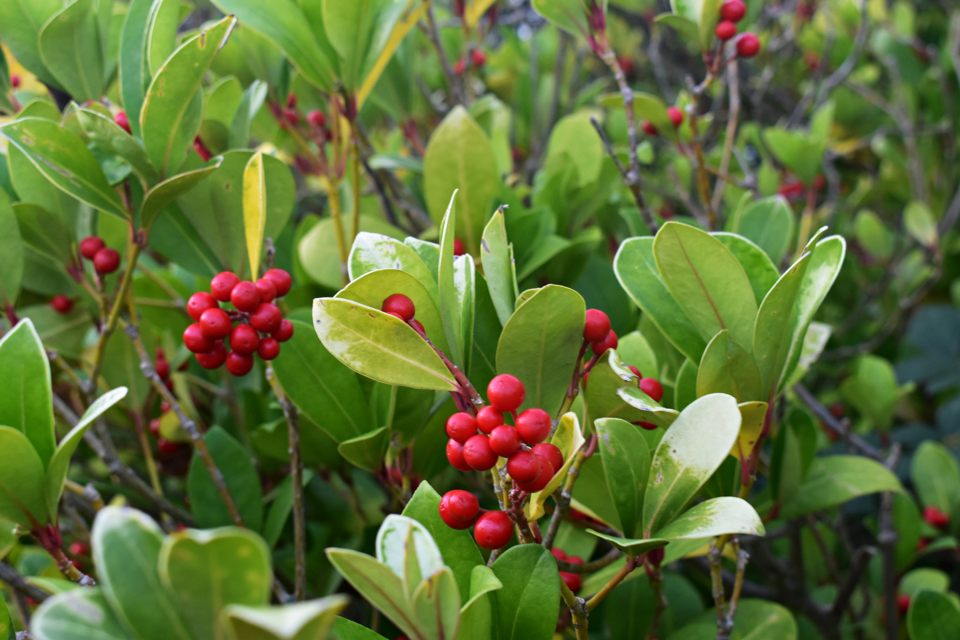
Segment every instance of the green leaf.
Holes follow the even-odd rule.
[[[0,188],[0,304],[14,306],[18,298],[24,271],[24,250],[17,218],[11,205],[7,193]]]
[[[279,540],[293,507],[293,489],[292,476],[288,476],[277,486],[276,495],[272,503],[263,528],[263,537],[270,549],[274,548]],[[305,488],[315,475],[311,469],[305,469],[302,478],[302,484]]]
[[[147,37],[144,42],[147,70],[151,76],[156,76],[163,64],[175,50],[177,30],[180,20],[180,4],[178,0],[156,0],[153,4],[146,30]]]
[[[0,387],[0,425],[6,425],[24,434],[41,461],[42,467],[46,468],[55,450],[54,420],[52,406],[51,376],[49,362],[41,340],[31,320],[23,319],[0,339],[0,377],[4,382]]]
[[[75,0],[50,18],[40,31],[38,37],[40,55],[45,65],[77,103],[99,99],[103,92],[103,72],[101,66],[101,47],[99,27],[94,9],[94,0]]]
[[[60,217],[38,205],[27,202],[19,202],[13,205],[13,210],[18,222],[20,235],[27,247],[52,260],[61,267],[71,264],[74,260],[71,250],[72,239],[70,231],[64,224]],[[30,274],[28,270],[26,274],[29,278]]]
[[[121,97],[133,135],[142,139],[140,116],[145,95],[151,77],[145,55],[144,36],[148,27],[154,0],[131,0],[120,36],[118,60]]]
[[[960,467],[952,454],[942,444],[929,440],[921,443],[911,459],[911,480],[922,505],[927,506],[934,506],[949,514],[960,496]]]
[[[331,627],[337,627],[333,623],[345,620],[336,616],[347,606],[349,600],[348,596],[338,594],[304,602],[272,607],[254,607],[238,605],[232,605],[226,608],[222,620],[223,626],[230,630],[232,637],[238,640],[322,640],[327,637]],[[366,640],[360,636],[354,636],[338,633],[339,640]],[[382,637],[371,632],[372,639]]]
[[[44,490],[44,469],[43,462],[22,432],[6,426],[0,426],[0,463],[0,518],[14,522],[28,531],[47,523],[47,510]]]
[[[349,93],[355,93],[361,81],[361,76],[366,59],[367,51],[374,33],[374,29],[382,11],[389,6],[400,4],[397,0],[382,2],[375,0],[357,0],[347,3],[328,0],[322,0],[322,14],[326,35],[339,56],[340,78]]]
[[[591,420],[596,421],[602,418],[617,418],[632,424],[645,419],[645,413],[635,408],[618,395],[618,390],[625,387],[637,390],[638,397],[642,397],[653,406],[660,406],[637,389],[638,379],[620,359],[617,350],[608,350],[597,362],[591,370],[584,392],[588,416]]]
[[[643,530],[646,537],[670,523],[683,509],[724,460],[737,438],[741,424],[741,415],[734,398],[724,394],[712,394],[698,399],[682,411],[663,437],[652,459],[650,474],[644,499]]]
[[[761,382],[760,372],[753,358],[747,351],[730,339],[728,331],[724,330],[718,333],[708,345],[701,360],[696,381],[696,393],[698,397],[714,393],[724,393],[735,397],[738,402],[764,399]]]
[[[655,532],[653,536],[664,539],[690,539],[709,538],[725,534],[764,535],[764,527],[759,516],[751,505],[744,500],[734,497],[720,497],[707,500],[698,504],[678,516],[665,527]]]
[[[371,39],[371,44],[364,61],[363,80],[356,93],[358,109],[362,107],[366,99],[374,89],[383,73],[407,34],[416,26],[426,13],[428,6],[428,2],[394,0],[381,11],[377,19]]]
[[[376,558],[401,578],[408,599],[413,600],[414,594],[421,582],[444,568],[443,558],[438,547],[426,528],[414,519],[402,515],[390,514],[384,521],[379,529],[375,543]]]
[[[141,209],[140,219],[142,228],[149,229],[158,216],[175,200],[191,190],[221,166],[223,159],[218,157],[208,166],[198,169],[181,173],[158,184],[152,188],[145,194]]]
[[[679,15],[665,13],[657,16],[655,20],[658,24],[663,23],[673,28],[685,38],[699,45],[700,39],[699,23]],[[661,132],[665,130],[658,127]]]
[[[532,0],[531,4],[536,11],[555,26],[564,30],[574,36],[587,36],[589,29],[588,18],[582,0]],[[606,0],[602,3],[606,8]]]
[[[697,390],[698,366],[691,361],[687,360],[683,362],[677,373],[674,391],[674,409],[681,411],[691,404],[698,397]]]
[[[761,640],[769,638],[776,638],[780,640],[798,640],[798,629],[792,613],[784,607],[778,604],[764,600],[744,598],[740,600],[734,621],[735,635],[740,640]]]
[[[303,235],[298,248],[298,257],[305,273],[314,281],[329,289],[337,290],[343,287],[344,282],[340,262],[335,221],[329,217],[324,217]],[[386,235],[399,240],[403,240],[403,233],[378,216],[368,215],[361,215],[359,240],[364,235]],[[425,287],[435,287],[436,277],[427,269],[415,267],[416,271],[406,268],[407,264],[413,264],[406,252],[401,251],[397,254],[402,257],[400,268],[412,274],[417,273],[427,278],[426,282],[417,276]],[[397,264],[388,264],[381,266],[373,264],[368,267],[358,265],[358,276],[378,268],[397,268]],[[341,233],[344,243],[349,243],[348,231],[342,228]],[[366,238],[374,245],[376,239]]]
[[[268,87],[266,83],[260,80],[255,80],[244,92],[241,102],[236,111],[230,126],[228,141],[228,148],[245,148],[249,146],[250,130],[252,121],[262,106],[267,95]]]
[[[646,442],[636,426],[619,419],[605,418],[596,421],[599,449],[603,465],[604,474],[619,517],[620,529],[626,537],[636,537],[642,519],[644,492],[649,478],[650,462],[650,453]]]
[[[723,0],[701,0],[690,4],[700,5],[700,13],[698,23],[699,44],[702,51],[710,51],[713,45],[715,37],[715,30],[720,18],[720,7]]]
[[[763,299],[776,282],[780,276],[778,270],[761,248],[746,238],[738,235],[720,232],[711,234],[721,241],[734,255],[745,271],[750,282],[757,305],[760,305]]]
[[[251,460],[251,456],[236,439],[219,426],[214,426],[203,436],[214,462],[223,475],[226,486],[243,520],[245,526],[255,531],[260,531],[262,522],[262,497],[259,476]],[[232,525],[233,521],[220,494],[200,456],[196,454],[191,461],[187,482],[187,490],[190,500],[190,504],[199,528],[210,528]]]
[[[773,196],[748,203],[737,212],[729,229],[745,237],[763,249],[774,265],[780,264],[790,245],[794,225],[793,214],[787,201],[781,196]]]
[[[105,212],[127,219],[128,215],[118,194],[113,190],[96,159],[77,136],[54,122],[41,118],[24,118],[9,123],[0,127],[0,134],[7,138],[11,144],[28,157],[31,163],[51,182],[58,188],[83,202]]]
[[[904,225],[908,233],[918,242],[926,247],[931,248],[937,244],[938,236],[937,225],[928,207],[923,203],[919,201],[911,201],[904,210]]]
[[[877,259],[885,261],[890,259],[894,253],[896,239],[893,233],[879,216],[870,210],[860,210],[854,218],[854,234],[859,244],[870,254]]]
[[[91,534],[91,544],[99,582],[111,609],[125,629],[140,640],[193,640],[191,635],[181,616],[177,603],[161,583],[157,570],[163,535],[156,523],[143,513],[132,509],[109,506],[98,512]]]
[[[837,455],[815,459],[794,500],[782,506],[780,517],[790,518],[837,506],[859,496],[886,491],[899,491],[903,490],[895,475],[878,462],[863,457],[842,455]]]
[[[140,120],[145,150],[162,177],[170,177],[183,162],[199,129],[202,117],[202,98],[200,92],[201,83],[219,49],[229,36],[236,22],[235,18],[229,16],[184,42],[166,61],[151,82],[144,99]]]
[[[445,567],[423,580],[413,595],[412,606],[420,627],[427,638],[456,638],[460,620],[460,599],[453,575],[449,568]]]
[[[462,370],[469,370],[466,363],[466,347],[463,329],[463,310],[458,302],[457,288],[455,284],[455,261],[459,259],[454,256],[454,248],[456,225],[455,207],[457,191],[454,190],[440,226],[441,242],[437,276],[440,313],[445,336],[450,349],[448,357]]]
[[[386,640],[383,636],[361,625],[346,618],[338,617],[332,627],[333,637],[339,640]]]
[[[14,630],[11,618],[6,604],[2,597],[0,600],[0,638],[7,640],[16,640],[16,633]]]
[[[47,469],[45,482],[46,492],[46,500],[51,523],[57,521],[59,501],[62,494],[71,458],[84,434],[97,418],[126,396],[128,391],[124,386],[113,390],[102,395],[88,408],[79,421],[61,441],[51,459]]]
[[[913,598],[907,614],[907,626],[912,640],[947,640],[960,636],[960,611],[955,604],[947,595],[924,589]]]
[[[383,459],[390,443],[391,430],[385,426],[365,434],[342,442],[338,447],[339,454],[350,463],[362,469],[369,471],[376,471],[382,467]]]
[[[260,255],[263,244],[267,212],[267,186],[265,176],[262,152],[257,152],[249,159],[243,174],[243,210],[245,234],[251,274],[255,275],[259,274]]]
[[[462,606],[460,614],[460,628],[455,640],[487,640],[493,636],[493,597],[487,594],[502,588],[502,584],[490,568],[482,564],[474,567],[471,577],[469,600]]]
[[[488,288],[501,325],[505,325],[514,311],[518,292],[512,245],[508,243],[502,207],[493,216],[484,230],[482,237],[480,255]]]
[[[16,1],[0,3],[0,39],[8,47],[16,60],[41,80],[59,89],[63,88],[43,63],[39,47],[39,34],[42,28],[51,17],[64,7],[58,0],[33,0],[29,2]]]
[[[415,277],[427,290],[439,307],[439,292],[436,281],[426,264],[411,247],[393,238],[377,233],[360,232],[356,237],[348,258],[349,278],[354,280],[365,274],[378,269],[400,269]]]
[[[129,640],[130,636],[118,619],[104,595],[100,586],[66,591],[47,600],[37,609],[30,623],[30,634],[38,640]]]
[[[778,160],[797,176],[808,187],[812,185],[817,175],[821,172],[824,147],[816,137],[802,131],[790,130],[779,127],[772,127],[762,132],[767,146]]]
[[[269,601],[273,580],[269,549],[261,538],[250,530],[229,527],[210,531],[187,530],[164,540],[158,562],[160,579],[172,594],[195,638],[216,638],[221,611],[231,605],[254,607],[266,605]]]
[[[852,374],[843,381],[840,387],[841,395],[865,418],[876,428],[882,431],[887,431],[892,427],[896,406],[901,398],[913,390],[915,385],[911,382],[898,386],[896,373],[891,363],[883,358],[871,355],[864,355],[856,361]]]
[[[559,410],[573,373],[572,367],[583,341],[582,335],[585,318],[585,305],[581,296],[571,289],[555,285],[548,285],[538,291],[514,313],[504,327],[497,349],[497,374],[513,374],[525,384],[526,398],[520,410],[537,406],[552,414]]]
[[[950,583],[950,577],[942,571],[930,568],[918,568],[910,571],[903,575],[898,585],[898,592],[913,598],[922,590],[929,590],[944,594],[948,592]]]
[[[556,624],[557,609],[560,595],[559,575],[555,561],[550,552],[538,545],[519,545],[509,549],[498,558],[491,567],[498,580],[502,583],[503,587],[492,596],[496,599],[497,621],[500,640],[528,640],[552,637]]]
[[[648,396],[637,388],[630,386],[618,388],[617,395],[627,404],[642,413],[638,420],[652,423],[662,428],[667,428],[677,420],[679,414],[677,410],[659,405]]]
[[[493,151],[487,136],[461,105],[451,110],[431,136],[424,160],[424,187],[426,204],[431,217],[438,226],[442,223],[451,195],[456,191],[456,228],[470,255],[480,255],[481,237],[492,210],[491,203],[500,193],[500,180]]]
[[[76,113],[86,135],[99,149],[107,153],[119,156],[129,164],[131,168],[137,175],[146,189],[155,184],[159,178],[157,172],[150,163],[148,156],[138,140],[121,128],[114,120],[99,112],[91,109],[78,109]]]

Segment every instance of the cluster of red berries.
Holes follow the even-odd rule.
[[[119,268],[121,259],[120,254],[114,249],[107,247],[103,239],[96,236],[91,236],[84,239],[80,242],[80,252],[83,258],[92,261],[95,271],[100,275],[106,275],[114,272]]]
[[[464,530],[473,526],[475,539],[478,545],[486,549],[497,549],[506,545],[510,540],[513,534],[513,523],[507,514],[502,511],[489,511],[480,508],[477,498],[471,493],[463,490],[453,490],[446,493],[442,498],[438,510],[442,519],[449,527],[459,530]]]
[[[272,360],[280,354],[280,343],[291,339],[294,329],[292,323],[282,317],[281,310],[271,301],[286,294],[292,286],[291,275],[282,269],[270,269],[256,282],[242,281],[232,272],[222,272],[211,280],[210,293],[198,292],[192,295],[187,304],[188,315],[196,322],[187,327],[183,335],[185,347],[196,354],[196,359],[204,368],[215,369],[226,363],[227,371],[236,376],[246,375],[253,367],[253,353],[265,360]],[[235,309],[228,311],[220,308],[219,302],[230,302]],[[224,339],[229,339],[230,352],[224,345]]]
[[[560,571],[560,576],[569,589],[575,593],[582,587],[582,574]],[[578,556],[569,556],[561,549],[557,547],[553,547],[551,551],[554,557],[558,560],[564,561],[571,564],[575,564],[579,565],[583,564],[583,559]]]
[[[928,524],[939,529],[948,529],[950,522],[950,517],[936,506],[931,505],[924,508],[923,513],[923,520]]]
[[[682,110],[675,106],[671,106],[667,110],[668,117],[675,128],[679,128],[682,124],[684,120],[684,115]],[[646,135],[655,136],[659,135],[659,132],[655,126],[648,121],[643,121],[641,126]]]
[[[469,61],[475,68],[482,68],[486,62],[486,54],[481,49],[474,49],[470,52]],[[468,64],[468,56],[462,56],[456,63],[454,67],[454,72],[458,75],[462,75],[466,71]]]
[[[725,42],[734,38],[738,32],[736,24],[746,15],[746,5],[740,0],[727,0],[721,7],[721,19],[716,28],[715,32],[718,39]],[[744,58],[751,58],[759,52],[761,45],[756,35],[750,32],[745,32],[736,41],[737,56]]]

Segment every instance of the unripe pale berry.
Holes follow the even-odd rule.
[[[477,421],[471,414],[464,412],[458,412],[449,417],[446,423],[446,432],[448,437],[460,443],[464,443],[471,437],[477,434]]]
[[[239,324],[232,329],[230,336],[230,346],[233,352],[244,354],[250,354],[256,351],[259,346],[259,337],[256,330],[252,326],[244,324]]]
[[[250,372],[253,366],[254,362],[252,354],[246,353],[241,353],[234,351],[230,351],[226,357],[226,367],[229,373],[238,377],[243,376]]]
[[[256,310],[260,303],[260,297],[258,289],[254,283],[248,281],[244,281],[238,283],[233,289],[230,296],[230,301],[239,311],[252,312]]]
[[[592,350],[596,355],[601,355],[609,349],[615,349],[618,344],[618,336],[612,329],[603,340],[594,342],[590,345]]]
[[[199,324],[205,337],[212,340],[225,338],[230,335],[232,324],[230,318],[226,312],[219,308],[212,308],[205,311],[201,314]]]
[[[650,378],[642,378],[639,382],[639,386],[640,390],[656,402],[660,402],[663,396],[663,387],[656,379]]]
[[[272,337],[276,338],[280,342],[286,342],[293,336],[294,330],[294,326],[290,320],[285,319],[280,322],[279,328],[272,333]]]
[[[292,286],[292,277],[286,270],[275,268],[267,271],[263,277],[271,280],[274,284],[276,288],[276,297],[282,297],[288,293]]]
[[[564,461],[563,455],[559,448],[552,444],[546,443],[541,443],[532,447],[532,453],[541,457],[549,462],[554,470],[558,470],[562,468]]]
[[[746,5],[740,0],[727,0],[721,7],[721,18],[726,21],[737,22],[741,20],[746,15]]]
[[[478,412],[477,419],[477,426],[483,433],[490,434],[496,427],[504,424],[504,418],[503,413],[491,406],[486,406]]]
[[[516,428],[509,425],[502,425],[493,429],[489,437],[490,448],[500,457],[508,458],[516,453],[520,446],[520,438]]]
[[[489,438],[481,433],[468,439],[463,446],[463,456],[466,463],[473,469],[479,471],[487,471],[497,464],[498,455],[491,449]]]
[[[529,483],[534,481],[541,475],[543,468],[543,458],[528,451],[518,451],[508,460],[507,467],[508,472],[515,482],[520,483]]]
[[[596,309],[588,309],[586,312],[583,338],[589,342],[594,342],[602,339],[607,336],[611,326],[609,318],[603,311]]]
[[[463,453],[463,445],[452,439],[448,441],[446,448],[446,456],[451,465],[458,470],[463,471],[473,471],[472,467],[466,463]]]
[[[453,490],[446,493],[441,499],[438,509],[441,518],[447,526],[459,530],[467,529],[475,522],[479,514],[479,505],[476,497],[471,493],[461,490]]]
[[[495,377],[489,384],[487,390],[488,399],[491,405],[496,409],[504,413],[508,413],[514,411],[523,404],[525,397],[525,388],[521,381],[516,377],[509,374],[502,374]]]
[[[552,425],[551,418],[547,412],[538,408],[532,408],[524,411],[518,416],[517,425],[517,430],[522,441],[529,445],[534,445],[542,442],[549,435]]]
[[[199,323],[190,324],[184,331],[183,336],[184,345],[192,352],[197,353],[205,353],[211,351],[214,347],[214,342],[205,336]]]
[[[509,542],[513,535],[513,524],[509,517],[503,511],[490,511],[483,514],[478,518],[474,527],[475,540],[480,547],[490,550],[501,548]]]
[[[81,255],[88,260],[93,260],[96,253],[105,247],[105,243],[102,238],[95,236],[90,236],[82,240],[79,245]]]
[[[260,340],[257,352],[261,359],[268,361],[276,358],[280,352],[280,344],[275,338],[267,337]]]
[[[408,322],[414,318],[415,314],[415,305],[409,297],[403,294],[395,293],[386,298],[383,302],[381,309],[387,313],[394,313],[404,321]]]
[[[271,333],[279,328],[283,318],[279,308],[272,303],[262,302],[250,316],[250,324],[258,331],[265,333]]]
[[[234,288],[239,282],[239,277],[235,274],[228,271],[220,273],[213,278],[211,282],[210,289],[212,294],[215,299],[221,302],[229,302],[231,294]]]
[[[187,304],[187,310],[190,317],[195,321],[199,321],[204,311],[215,308],[219,308],[218,302],[214,296],[206,292],[197,292],[190,297]]]
[[[672,106],[667,109],[668,116],[672,123],[675,128],[679,127],[683,123],[684,119],[684,115],[682,110],[677,107]]]
[[[121,259],[120,254],[115,250],[111,248],[102,248],[94,255],[93,262],[94,267],[98,274],[105,275],[115,272],[119,268]]]
[[[72,310],[74,303],[72,299],[67,296],[59,293],[50,300],[50,306],[58,313],[63,314],[67,314]]]
[[[759,51],[761,47],[759,40],[755,34],[748,32],[740,36],[736,43],[737,52],[740,57],[745,58],[750,58],[756,55]]]

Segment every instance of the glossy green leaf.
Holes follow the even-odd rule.
[[[500,556],[491,567],[494,573],[503,586],[493,595],[496,601],[497,619],[500,640],[528,640],[552,637],[556,624],[557,609],[560,596],[559,576],[556,563],[550,552],[537,544],[513,546]]]
[[[586,36],[589,32],[588,18],[582,0],[532,0],[531,4],[538,13],[554,25],[575,36]],[[603,1],[604,10],[607,2]]]
[[[677,373],[674,390],[674,396],[673,400],[675,409],[681,411],[692,403],[698,397],[697,390],[698,366],[691,361],[687,360],[683,362]]]
[[[203,436],[214,462],[223,475],[226,486],[246,527],[256,531],[261,529],[263,510],[260,480],[250,455],[236,439],[219,426],[214,426]],[[200,456],[196,454],[191,461],[187,482],[187,490],[190,500],[190,504],[199,528],[210,528],[232,525],[233,521],[220,494]]]
[[[658,24],[662,23],[671,27],[680,33],[683,37],[692,42],[699,44],[699,28],[698,23],[682,16],[668,13],[657,15],[656,20]]]
[[[484,230],[481,243],[480,256],[489,292],[501,324],[505,326],[515,308],[515,304],[518,294],[515,268],[512,245],[508,243],[503,210],[499,209],[493,216]]]
[[[729,229],[747,238],[761,248],[775,265],[780,264],[790,245],[793,235],[794,220],[792,211],[787,201],[781,196],[773,196],[749,203],[736,213]]]
[[[907,626],[912,640],[947,640],[960,636],[960,611],[955,604],[947,595],[928,590],[923,590],[912,599],[907,615]]]
[[[464,342],[463,327],[463,310],[458,302],[457,288],[455,282],[455,261],[459,259],[453,255],[456,229],[456,207],[457,191],[454,190],[440,226],[441,240],[437,276],[440,314],[447,343],[450,348],[448,356],[456,366],[463,370],[468,370],[465,355],[466,346]]]
[[[30,628],[31,635],[38,640],[129,640],[130,636],[118,619],[99,586],[68,591],[47,600],[38,608],[31,621]]]
[[[639,389],[632,386],[627,386],[617,389],[617,395],[627,404],[641,412],[640,420],[652,423],[662,428],[667,428],[677,420],[679,412],[672,408],[662,407]]]
[[[0,466],[0,518],[14,522],[27,530],[33,530],[37,524],[46,524],[48,520],[46,502],[44,491],[44,467],[43,462],[22,432],[7,426],[0,426],[0,448],[2,459]]]
[[[422,0],[407,1],[395,0],[381,5],[382,9],[376,21],[369,48],[365,57],[362,73],[362,83],[356,93],[358,108],[362,107],[366,99],[375,88],[380,78],[408,33],[413,29],[426,14],[428,3]]]
[[[64,7],[58,0],[34,0],[30,2],[13,1],[0,3],[0,39],[10,50],[13,55],[23,66],[40,79],[57,88],[63,89],[42,61],[38,43],[40,30],[52,16]]]
[[[61,266],[70,265],[74,260],[71,250],[72,239],[70,231],[59,216],[38,205],[27,202],[18,202],[12,207],[19,226],[20,235],[23,241],[29,248],[46,257]],[[26,275],[30,275],[29,270]]]
[[[142,139],[140,116],[146,91],[151,78],[145,54],[144,37],[149,21],[154,0],[131,0],[120,36],[120,46],[118,61],[121,97],[133,135]]]
[[[322,5],[323,22],[327,36],[339,59],[340,75],[339,79],[350,93],[355,93],[361,81],[361,75],[365,64],[367,51],[371,43],[376,23],[381,18],[379,14],[390,7],[399,4],[399,0],[376,1],[378,0],[357,0],[353,2],[345,3],[334,0],[323,0]]]
[[[342,442],[337,448],[340,455],[351,464],[368,471],[376,471],[382,467],[383,460],[390,443],[391,432],[389,428],[385,426]]]
[[[226,608],[222,620],[222,625],[227,628],[236,640],[324,640],[335,623],[344,619],[336,617],[347,605],[349,601],[347,596],[338,594],[317,599],[280,606],[268,607],[254,607],[238,605],[232,605]],[[337,633],[340,640],[365,640],[359,636],[351,636]],[[371,638],[380,638],[377,634],[371,632]]]
[[[923,506],[935,506],[949,515],[960,496],[960,467],[951,452],[941,444],[928,440],[921,443],[911,459],[911,480]]]
[[[228,141],[228,147],[233,149],[238,148],[245,148],[249,146],[250,130],[252,121],[264,103],[267,93],[268,87],[266,83],[260,80],[255,80],[245,91],[230,126]]]
[[[65,191],[50,188],[50,180],[34,164],[25,153],[21,152],[16,146],[8,145],[7,150],[11,181],[20,200],[14,207],[30,204],[35,204],[57,217],[58,233],[60,228],[69,230],[76,227],[80,216],[80,209],[85,205]],[[72,233],[66,232],[67,237],[72,236]],[[21,227],[22,236],[26,234]]]
[[[223,158],[218,158],[208,166],[198,169],[181,173],[158,184],[152,188],[145,194],[141,209],[141,227],[148,229],[160,214],[174,201],[188,192],[220,167]]]
[[[0,597],[0,638],[7,640],[16,640],[16,634],[14,630],[11,618],[6,604],[4,600]]]
[[[151,164],[145,150],[138,141],[119,126],[114,120],[99,112],[89,109],[78,109],[77,114],[80,122],[88,138],[100,149],[105,152],[120,156],[127,162],[140,179],[146,189],[158,182],[158,174]]]
[[[639,396],[643,397],[653,405],[658,404],[637,389],[638,379],[619,358],[618,350],[609,350],[601,356],[591,370],[584,391],[588,416],[594,421],[604,418],[618,418],[630,423],[636,422],[644,419],[644,412],[635,408],[618,395],[618,390],[625,387],[637,390]]]
[[[177,30],[180,20],[180,8],[178,0],[155,0],[151,9],[149,21],[146,26],[146,39],[144,43],[147,72],[152,76],[156,75],[164,63],[175,50]]]
[[[52,406],[51,376],[49,362],[41,340],[30,320],[26,319],[21,321],[0,339],[0,377],[4,382],[0,387],[0,424],[10,427],[24,434],[41,461],[41,467],[47,467],[56,447]]]
[[[387,516],[378,531],[375,543],[376,556],[377,560],[387,566],[402,580],[407,598],[411,600],[415,598],[414,594],[421,582],[444,568],[443,558],[437,545],[425,527],[412,518],[400,515],[392,514]]]
[[[336,226],[332,218],[326,217],[305,233],[299,244],[298,253],[301,265],[308,276],[314,281],[329,289],[337,290],[344,286],[344,278],[341,269],[336,232]],[[376,247],[374,238],[366,237],[384,235],[396,240],[403,240],[403,233],[378,216],[360,215],[360,234],[356,237],[372,244],[366,248],[371,251]],[[397,254],[401,259],[401,269],[415,275],[425,287],[435,287],[436,277],[426,269],[420,269],[419,265],[409,268],[414,263],[405,251],[400,250]],[[356,277],[378,268],[398,268],[396,264],[384,264],[380,267],[379,256],[375,253],[366,257],[376,260],[369,265],[358,265]],[[349,243],[348,230],[343,228],[342,235],[344,243]],[[428,278],[425,282],[422,277]]]
[[[17,301],[24,272],[24,249],[17,219],[6,192],[0,189],[0,304],[13,306]]]
[[[646,443],[639,431],[638,427],[622,420],[613,418],[605,418],[596,421],[596,429],[599,440],[597,445],[602,459],[604,473],[616,508],[620,523],[620,529],[625,537],[631,538],[637,535],[642,518],[644,492],[649,479],[650,461],[650,453]]]
[[[293,503],[293,489],[292,476],[288,476],[277,486],[276,496],[271,504],[263,529],[263,537],[269,548],[274,548],[282,535],[284,527],[292,511]],[[305,468],[302,478],[302,483],[304,487],[314,478],[314,471]]]
[[[413,595],[412,600],[413,610],[418,622],[418,626],[423,630],[424,637],[433,638],[456,638],[460,620],[460,608],[461,602],[454,577],[450,569],[445,567],[424,579]]]
[[[355,239],[348,260],[350,280],[354,280],[367,273],[379,269],[400,269],[415,277],[427,290],[439,306],[439,292],[435,279],[426,265],[412,248],[402,242],[378,233],[360,232]]]
[[[875,259],[885,261],[891,258],[896,247],[896,238],[892,230],[877,214],[869,210],[860,210],[853,219],[854,235],[859,245]]]
[[[19,532],[18,525],[11,521],[4,519],[0,519],[0,560],[4,559],[19,541]],[[1,637],[3,632],[0,632]]]
[[[342,640],[386,640],[384,637],[362,625],[342,617],[338,617],[333,625],[332,630],[335,638]]]
[[[482,564],[474,567],[472,574],[468,601],[461,607],[460,618],[460,627],[455,640],[487,640],[492,637],[494,620],[493,597],[490,593],[502,588],[502,584],[491,569]]]
[[[911,201],[904,210],[904,225],[907,231],[916,241],[925,246],[932,247],[936,245],[938,237],[937,225],[928,207],[920,201]]]
[[[700,0],[697,2],[684,2],[684,4],[700,5],[700,13],[698,23],[699,44],[702,51],[710,51],[714,44],[716,27],[720,19],[720,8],[723,0]]]
[[[865,418],[876,428],[882,431],[887,431],[892,427],[896,406],[901,398],[913,390],[914,385],[911,381],[902,386],[898,384],[896,374],[891,363],[884,359],[873,355],[864,355],[856,361],[850,376],[843,380],[840,389],[842,396]]]
[[[794,500],[783,505],[780,513],[781,517],[790,518],[837,506],[859,496],[886,491],[903,491],[897,477],[880,463],[864,457],[841,455],[834,455],[815,459]]]
[[[804,131],[796,130],[790,130],[780,127],[772,127],[762,132],[766,145],[780,162],[784,165],[806,185],[811,185],[822,169],[823,146],[814,136]]]
[[[763,299],[776,282],[780,276],[778,269],[763,250],[748,239],[738,235],[728,233],[718,232],[712,235],[722,242],[734,255],[745,271],[750,282],[757,305],[761,304]]]
[[[75,0],[50,18],[40,31],[38,37],[40,55],[45,65],[72,97],[79,102],[99,100],[103,92],[103,74],[101,62],[101,47],[99,27],[94,9],[94,0]]]
[[[734,621],[735,636],[741,640],[763,640],[767,638],[776,638],[780,640],[797,640],[798,636],[797,624],[790,610],[778,604],[765,600],[742,598],[739,603]]]
[[[753,358],[747,351],[730,339],[728,331],[724,330],[717,334],[707,347],[703,355],[698,371],[696,383],[697,396],[703,396],[712,393],[724,393],[735,397],[738,402],[763,399],[760,372]]]
[[[678,516],[666,526],[654,533],[655,537],[666,539],[691,539],[708,538],[725,534],[764,535],[764,527],[759,516],[751,505],[744,500],[734,497],[721,497],[707,500],[698,504]]]
[[[898,592],[905,595],[912,597],[916,596],[921,590],[929,590],[941,593],[947,593],[950,585],[950,577],[942,571],[930,568],[918,568],[910,571],[903,575],[898,585]]]

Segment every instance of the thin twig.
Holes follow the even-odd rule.
[[[652,211],[644,198],[639,177],[639,170],[635,174],[630,172],[623,166],[597,120],[591,116],[591,122],[600,137],[606,152],[614,162],[622,177],[624,183],[629,189],[640,211],[641,217],[651,235],[656,235],[658,227]]]
[[[0,579],[11,587],[17,591],[39,603],[50,597],[49,593],[30,583],[18,572],[11,566],[4,562],[0,562]]]
[[[439,59],[441,66],[448,88],[449,101],[451,105],[464,104],[461,88],[448,58],[444,49],[440,38],[432,1],[428,6],[426,14],[427,23],[426,27],[421,27],[425,32],[433,47]]]
[[[719,169],[720,175],[728,174],[732,152],[736,137],[740,107],[740,97],[737,58],[735,58],[728,64],[727,74],[729,89],[729,106],[728,119],[722,155]],[[726,182],[722,180],[718,180],[715,186],[712,203],[712,209],[717,212],[721,205]]]

